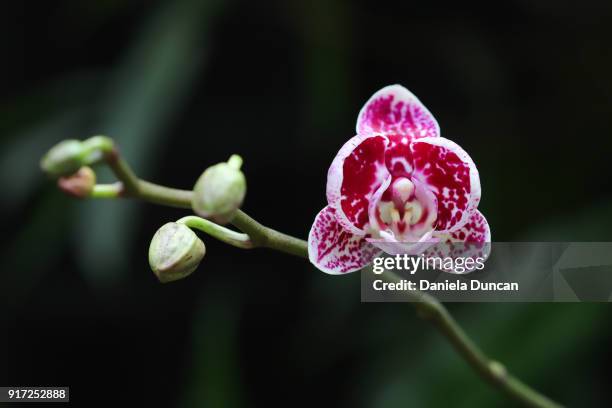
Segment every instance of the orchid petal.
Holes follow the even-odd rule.
[[[436,225],[437,231],[451,231],[460,227],[466,222],[471,212],[475,210],[480,200],[481,191],[479,175],[474,163],[468,154],[457,144],[445,138],[439,137],[437,138],[422,138],[411,144],[414,170],[413,177],[427,184],[437,197],[438,211]]]
[[[356,234],[365,235],[364,228],[368,222],[368,207],[371,197],[390,176],[385,166],[385,150],[388,140],[381,136],[365,137],[355,136],[346,143],[340,150],[329,169],[327,183],[327,195],[328,203],[336,209],[338,221],[346,229]]]
[[[388,143],[385,152],[385,162],[388,170],[393,177],[409,177],[413,171],[412,158],[412,154],[410,144],[411,139],[406,136],[398,135],[387,135]]]
[[[425,137],[435,137],[440,135],[439,125],[433,116],[417,97],[401,85],[392,85],[381,89],[368,100],[359,113],[357,124],[357,134],[365,136],[380,134],[398,134],[414,139]]]
[[[330,206],[326,206],[317,215],[309,234],[308,245],[309,259],[318,269],[330,274],[342,274],[357,271],[371,263],[373,258],[380,254],[380,250],[366,241],[364,237],[352,234],[342,227],[336,218],[336,210]]]
[[[480,257],[482,262],[486,261],[491,251],[491,235],[489,225],[485,217],[478,210],[474,210],[469,216],[467,221],[464,225],[452,232],[434,232],[434,237],[440,240],[440,243],[428,249],[424,254],[429,257],[450,258],[456,259],[459,258],[471,258],[475,260]],[[468,273],[477,269],[475,264],[474,267],[468,268],[461,272],[450,269],[442,269],[443,271],[453,273]]]

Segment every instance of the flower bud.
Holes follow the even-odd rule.
[[[96,174],[90,167],[86,166],[80,168],[77,172],[71,175],[60,177],[57,182],[60,189],[67,194],[77,198],[85,198],[89,196],[93,189],[96,183]]]
[[[236,211],[241,205],[244,199],[246,192],[246,180],[244,175],[240,169],[242,162],[241,156],[233,155],[227,163],[220,163],[206,169],[197,181],[194,187],[194,197],[192,203],[192,208],[195,213],[205,218],[208,218],[220,224],[224,224],[230,221],[234,216]]]
[[[57,144],[46,153],[41,160],[40,165],[43,171],[52,176],[56,177],[68,175],[74,173],[81,168],[82,162],[83,145],[81,141],[69,139],[71,140],[65,140]]]
[[[190,228],[183,224],[171,222],[162,226],[155,234],[150,244],[148,257],[150,266],[160,282],[165,283],[184,278],[192,273],[198,266],[205,254],[205,245]]]

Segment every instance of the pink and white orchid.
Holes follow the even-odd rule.
[[[477,209],[481,194],[479,174],[471,158],[459,145],[441,136],[438,123],[430,112],[410,91],[397,84],[383,88],[373,95],[360,111],[357,122],[357,135],[344,144],[330,166],[327,181],[327,206],[317,214],[309,235],[309,259],[315,266],[326,273],[339,274],[356,271],[366,266],[380,253],[418,255],[422,253],[436,254],[440,256],[488,256],[490,246],[485,246],[491,239],[489,226],[485,218]]]

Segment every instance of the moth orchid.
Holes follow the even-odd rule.
[[[476,166],[470,157],[459,145],[441,136],[438,124],[431,112],[409,91],[398,84],[383,88],[373,95],[360,111],[356,125],[357,134],[342,146],[329,168],[326,189],[328,205],[317,214],[309,235],[309,259],[315,266],[326,273],[339,274],[356,271],[366,266],[380,253],[418,255],[423,253],[441,256],[480,256],[486,259],[489,253],[490,231],[487,221],[477,209],[481,194],[479,175]]]

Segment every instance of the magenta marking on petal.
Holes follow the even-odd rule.
[[[437,197],[438,203],[438,211],[436,225],[436,229],[440,231],[446,231],[458,228],[466,222],[468,216],[477,206],[480,199],[480,184],[478,172],[475,165],[469,155],[455,143],[447,139],[439,137],[416,140],[411,146],[413,156],[414,172],[414,177],[427,184]]]
[[[388,170],[394,178],[399,177],[409,177],[413,170],[413,161],[410,146],[411,139],[406,136],[400,135],[387,135],[388,143],[385,153],[385,163]]]
[[[490,254],[491,248],[491,234],[489,225],[485,217],[477,209],[470,213],[466,222],[460,227],[452,232],[435,232],[434,237],[438,238],[440,242],[426,251],[424,256],[445,258],[449,257],[454,259],[459,258],[481,258],[484,263]],[[466,270],[460,273],[467,273],[474,271],[476,267]],[[460,272],[451,270],[444,270],[445,272],[456,273]]]
[[[363,235],[363,230],[368,222],[368,212],[369,200],[376,191],[389,176],[385,164],[384,154],[387,141],[383,136],[375,136],[365,138],[355,137],[345,144],[334,160],[328,173],[327,194],[329,204],[338,210],[338,220],[347,229],[355,233]]]
[[[470,215],[466,223],[461,227],[454,231],[449,233],[452,239],[470,244],[477,244],[491,241],[490,227],[485,217],[478,210],[474,210]]]
[[[380,90],[371,97],[361,110],[357,122],[357,133],[364,136],[378,134],[398,134],[413,139],[425,137],[435,137],[440,135],[439,125],[433,116],[415,95],[400,85],[391,85]]]
[[[330,274],[341,274],[359,270],[368,265],[374,257],[380,254],[380,250],[366,241],[364,237],[355,235],[344,229],[336,217],[336,211],[332,206],[327,206],[320,211],[316,217],[311,229],[308,240],[309,259],[318,269]]]
[[[343,178],[343,169],[344,161],[360,143],[361,143],[367,138],[362,136],[354,136],[342,146],[333,161],[328,171],[326,192],[328,203],[333,205],[339,201],[341,196],[340,194]]]

